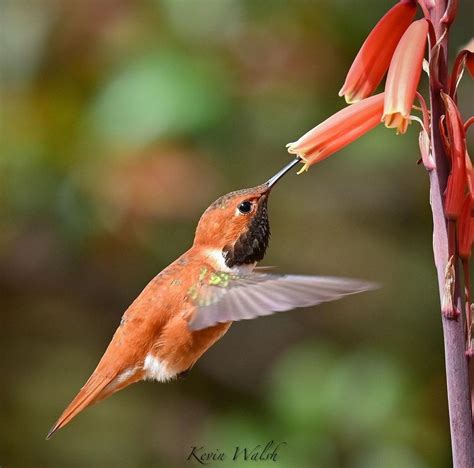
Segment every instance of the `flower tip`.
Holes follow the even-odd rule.
[[[354,96],[346,95],[344,95],[346,103],[350,105],[358,102],[362,99],[360,98],[355,98]]]
[[[346,86],[344,85],[341,89],[338,94],[339,97],[344,97],[346,103],[350,105],[351,104],[358,102],[365,97],[363,96],[358,95],[353,92],[346,90]]]
[[[299,175],[303,173],[304,172],[308,172],[309,166],[311,166],[307,163],[305,163],[301,169],[297,172],[297,175]]]
[[[385,128],[390,129],[396,129],[396,135],[405,134],[407,130],[408,126],[410,122],[409,117],[404,116],[398,112],[392,113],[387,113],[383,115],[381,121],[384,122]]]

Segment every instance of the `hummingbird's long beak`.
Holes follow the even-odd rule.
[[[272,188],[280,178],[281,178],[290,170],[301,161],[301,159],[298,155],[296,158],[289,163],[284,167],[277,173],[267,181],[265,185],[267,186],[268,190]]]

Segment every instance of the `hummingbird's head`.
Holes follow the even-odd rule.
[[[277,181],[300,160],[298,157],[265,183],[256,187],[235,191],[222,196],[209,206],[200,219],[196,232],[194,244],[221,251],[226,264],[230,268],[236,266],[255,263],[263,259],[269,242],[270,230],[267,205],[269,194]]]

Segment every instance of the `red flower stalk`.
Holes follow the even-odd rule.
[[[416,2],[402,0],[388,11],[380,20],[372,30],[359,51],[348,73],[344,84],[340,91],[338,96],[344,96],[347,103],[352,103],[363,99],[372,94],[380,83],[388,68],[393,54],[401,38],[415,16]]]
[[[399,42],[391,61],[386,82],[385,91],[385,100],[382,120],[384,121],[387,128],[397,128],[397,133],[405,133],[410,121],[410,115],[421,74],[426,41],[428,30],[428,23],[425,19],[421,19],[412,23]]]
[[[447,135],[449,154],[451,161],[451,171],[448,178],[445,201],[445,215],[448,220],[457,220],[461,212],[462,206],[467,184],[466,159],[466,149],[465,132],[463,123],[457,107],[453,100],[446,93],[440,92],[445,105],[446,116],[445,121]]]
[[[307,169],[314,163],[321,161],[349,144],[372,129],[380,123],[382,114],[384,98],[383,93],[381,93],[363,100],[344,108],[324,121],[301,137],[296,141],[287,145],[288,152],[300,156],[305,163],[300,173]]]

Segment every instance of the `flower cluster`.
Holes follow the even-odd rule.
[[[416,119],[421,125],[419,140],[421,161],[428,171],[436,170],[436,163],[431,153],[430,135],[439,133],[443,141],[449,170],[444,200],[444,212],[448,228],[450,266],[446,283],[455,284],[454,263],[459,258],[463,263],[468,329],[468,352],[474,355],[474,349],[471,345],[471,331],[474,327],[471,318],[471,305],[468,264],[474,240],[474,174],[466,143],[466,129],[474,122],[474,118],[463,121],[457,105],[457,88],[465,67],[474,77],[474,39],[462,49],[456,59],[446,86],[441,85],[434,66],[438,59],[441,38],[437,38],[427,10],[434,6],[425,0],[418,0],[424,14],[423,18],[415,19],[417,4],[416,0],[401,0],[383,16],[370,33],[355,58],[339,93],[349,105],[327,119],[294,142],[287,145],[288,152],[297,155],[304,164],[301,172],[330,156],[382,123],[388,128],[395,128],[397,133],[404,134],[412,121]],[[423,97],[418,91],[421,74],[424,68],[430,76],[430,85],[435,87],[444,107],[444,113],[438,121],[432,121],[432,116]],[[453,303],[454,288],[449,287],[443,311],[447,317],[456,318],[459,313]],[[447,30],[455,15],[457,2],[450,2],[441,22]],[[386,76],[384,92],[372,95]],[[429,38],[429,61],[423,61]],[[413,109],[421,110],[422,118],[412,115]],[[416,98],[420,107],[413,106]]]
[[[351,104],[310,131],[294,142],[287,145],[288,151],[301,157],[305,164],[302,170],[307,170],[311,165],[328,157],[369,131],[383,121],[388,128],[396,128],[398,133],[405,133],[412,118],[411,112],[416,95],[422,69],[428,31],[428,22],[425,18],[413,22],[416,11],[416,2],[409,0],[402,0],[391,8],[373,29],[363,44],[350,69],[339,95],[345,97],[347,103]],[[386,73],[385,93],[370,97],[381,82]]]

